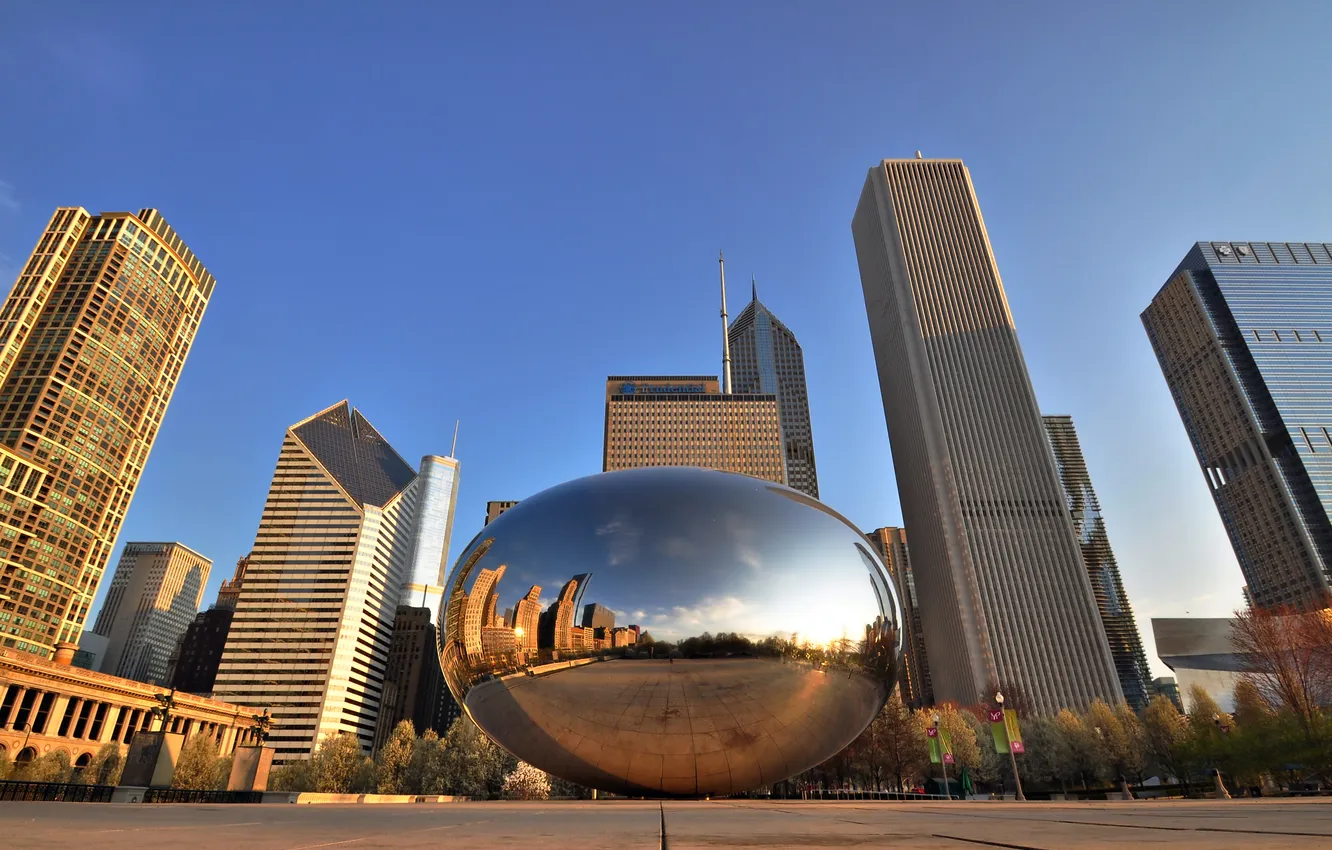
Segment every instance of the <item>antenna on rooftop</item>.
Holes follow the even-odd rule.
[[[731,360],[729,346],[729,324],[726,303],[724,260],[724,254],[719,250],[719,258],[721,293],[721,316],[723,327],[723,359],[722,394],[731,394]]]
[[[450,455],[450,457],[456,457],[456,447],[460,420],[455,420],[455,428]]]

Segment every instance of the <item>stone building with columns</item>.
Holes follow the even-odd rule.
[[[125,748],[137,731],[161,728],[151,710],[159,705],[157,694],[167,693],[165,688],[71,666],[72,646],[66,645],[53,661],[13,649],[0,648],[0,759],[23,762],[63,749],[77,768],[86,765],[102,745],[113,740]],[[188,736],[201,733],[213,736],[223,757],[231,754],[238,745],[258,744],[252,725],[256,709],[177,692],[168,730]]]

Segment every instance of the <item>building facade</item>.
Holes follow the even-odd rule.
[[[99,668],[102,672],[154,684],[167,684],[169,664],[179,642],[197,613],[211,567],[210,560],[177,542],[132,542],[126,544],[94,627],[94,632],[107,638],[107,649]]]
[[[442,737],[461,712],[444,679],[438,653],[437,609],[399,605],[397,609],[385,677],[384,693],[373,748],[377,752],[402,720],[410,720],[419,735],[431,729]]]
[[[171,658],[166,683],[170,687],[181,692],[205,696],[211,695],[235,609],[218,604],[205,611],[198,613],[186,629]]]
[[[436,625],[443,599],[449,549],[460,476],[460,464],[452,457],[427,456],[422,459],[418,476],[418,502],[417,517],[413,525],[412,551],[408,579],[402,590],[400,605],[410,607],[423,607],[433,611],[432,620]]]
[[[960,160],[886,160],[870,170],[852,225],[904,520],[911,533],[911,558],[935,698],[970,705],[992,697],[994,687],[1021,691],[1041,713],[1085,706],[1097,697],[1115,705],[1121,698],[1119,684],[1002,285],[968,171]]]
[[[1124,591],[1116,559],[1111,548],[1100,506],[1093,487],[1072,418],[1068,416],[1046,415],[1043,419],[1066,497],[1066,503],[1082,551],[1083,559],[1095,596],[1100,615],[1125,700],[1137,711],[1145,708],[1151,696],[1151,674],[1130,602]]]
[[[0,760],[24,763],[55,751],[65,751],[74,766],[86,766],[105,743],[116,742],[124,749],[137,731],[161,729],[161,723],[151,711],[160,705],[156,695],[167,693],[162,687],[71,666],[25,652],[0,648]],[[213,738],[222,756],[230,755],[237,746],[258,743],[252,728],[257,709],[177,692],[167,730],[189,735],[204,734]]]
[[[487,504],[486,516],[484,525],[487,525],[509,509],[517,505],[518,501],[514,500],[512,501],[488,501]]]
[[[1332,243],[1203,242],[1195,244],[1141,316],[1247,584],[1247,595],[1257,607],[1325,607],[1332,574],[1332,527],[1327,510],[1332,503]]]
[[[57,208],[0,311],[0,526],[0,644],[49,657],[60,643],[77,644],[127,510],[214,287],[214,279],[156,210],[92,214],[81,208]]]
[[[728,329],[729,351],[732,358],[732,382],[735,393],[759,395],[776,395],[783,437],[788,485],[817,499],[819,495],[807,389],[802,349],[794,334],[757,299],[756,286],[752,286],[752,301],[743,309]]]
[[[934,705],[933,687],[922,632],[922,624],[905,529],[894,527],[882,527],[866,535],[884,562],[896,586],[902,609],[903,641],[903,671],[898,680],[903,703],[914,709]]]
[[[228,608],[234,610],[239,599],[240,592],[249,563],[249,554],[238,559],[232,579],[224,580],[219,589],[216,602],[216,607]]]
[[[607,379],[603,472],[647,466],[694,466],[744,474],[783,484],[787,481],[785,454],[777,396],[773,394],[723,394],[716,376],[612,376]]]
[[[613,629],[615,625],[615,614],[611,609],[599,603],[591,603],[584,606],[583,609],[581,625],[595,629]]]
[[[343,401],[287,429],[217,674],[214,693],[221,698],[270,707],[278,724],[270,737],[277,764],[308,757],[321,738],[344,732],[356,735],[367,752],[373,747],[398,602],[410,574],[418,499],[417,474],[359,412]]]
[[[1234,689],[1243,676],[1245,664],[1243,656],[1235,652],[1232,643],[1234,621],[1227,618],[1151,618],[1158,658],[1175,674],[1173,696],[1165,686],[1160,691],[1171,698],[1184,713],[1193,709],[1192,689],[1199,686],[1214,699],[1223,712],[1234,712]]]

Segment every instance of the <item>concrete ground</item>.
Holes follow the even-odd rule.
[[[1186,848],[1332,848],[1332,801],[1223,801],[1115,803],[1059,803],[941,802],[932,804],[841,802],[603,802],[402,804],[398,805],[136,805],[132,804],[0,803],[0,846],[32,850],[79,848],[152,850],[156,848],[284,850],[399,848],[534,848],[538,850],[626,848],[859,847],[960,848],[995,847],[1050,850],[1128,846]]]

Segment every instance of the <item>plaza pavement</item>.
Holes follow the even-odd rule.
[[[528,848],[552,850],[736,848],[843,847],[970,848],[997,847],[1048,850],[1113,847],[1230,848],[1332,848],[1332,799],[1073,803],[934,802],[930,803],[802,802],[673,802],[605,801],[533,803],[494,802],[384,805],[237,805],[0,803],[0,846],[17,849],[152,850],[158,848],[280,850],[403,848]]]

